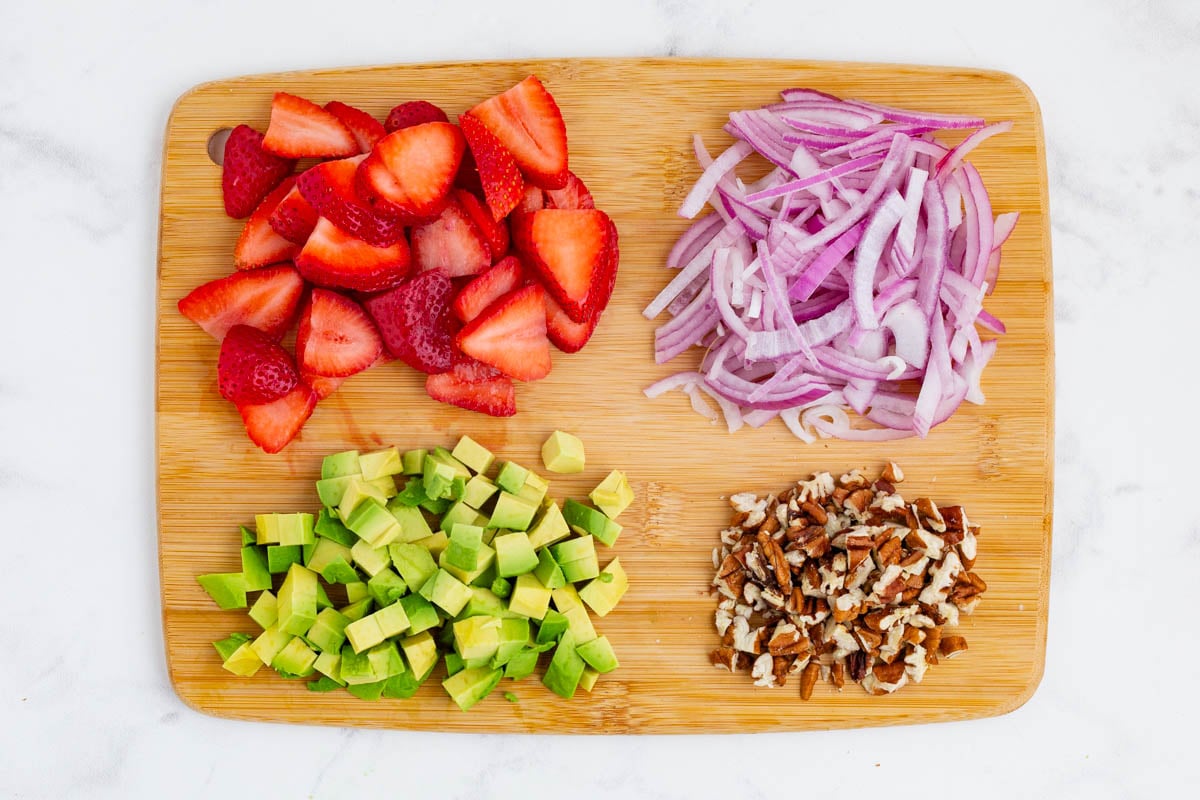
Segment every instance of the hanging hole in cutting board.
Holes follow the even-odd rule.
[[[232,128],[222,128],[213,132],[210,136],[207,142],[207,152],[210,159],[213,163],[219,166],[223,166],[224,151],[226,142],[232,132]]]

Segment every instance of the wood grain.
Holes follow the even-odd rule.
[[[1052,296],[1044,141],[1039,110],[1027,86],[1005,73],[927,67],[748,60],[599,59],[395,66],[254,76],[201,85],[180,98],[170,118],[165,141],[159,262],[157,415],[160,572],[167,657],[172,681],[182,700],[202,712],[243,719],[457,731],[663,733],[816,729],[953,720],[1011,712],[1030,697],[1041,678],[1045,648],[1051,531],[1053,395]],[[272,91],[283,89],[318,100],[341,99],[382,117],[397,101],[425,97],[455,114],[532,72],[542,77],[562,107],[571,140],[571,164],[621,229],[622,263],[614,301],[585,353],[558,355],[549,379],[518,388],[519,416],[501,421],[435,404],[424,396],[422,378],[396,362],[355,378],[319,407],[299,438],[278,456],[263,455],[246,439],[235,410],[219,398],[215,385],[216,344],[175,311],[176,301],[197,284],[230,273],[232,247],[242,224],[222,214],[219,169],[205,155],[209,134],[243,121],[265,130]],[[730,436],[693,413],[682,394],[647,401],[640,389],[692,360],[657,367],[652,358],[653,325],[638,313],[669,278],[662,261],[686,223],[674,213],[698,171],[690,152],[691,134],[702,131],[711,150],[727,141],[719,131],[727,111],[769,103],[787,86],[811,86],[833,93],[935,111],[975,113],[1016,122],[1012,132],[989,142],[972,156],[991,190],[995,212],[1021,211],[1021,221],[1005,248],[1001,284],[987,304],[1010,328],[984,378],[987,405],[966,407],[927,439],[876,446],[826,440],[807,447],[776,423]],[[224,673],[209,642],[254,625],[243,612],[219,612],[194,581],[198,573],[237,570],[237,526],[256,512],[298,510],[316,505],[312,484],[324,453],[350,448],[429,446],[467,433],[508,458],[537,464],[539,443],[556,427],[578,433],[588,446],[588,471],[551,484],[556,496],[582,495],[613,466],[627,470],[638,494],[615,550],[634,583],[618,610],[598,624],[615,644],[623,668],[600,681],[592,695],[563,702],[532,680],[516,685],[517,705],[493,696],[466,715],[457,711],[434,680],[410,701],[361,702],[344,693],[314,694],[265,670],[251,680]],[[963,503],[983,529],[977,570],[991,586],[977,613],[960,627],[971,643],[968,655],[931,669],[925,681],[884,699],[820,686],[811,702],[800,702],[796,685],[769,691],[709,666],[706,653],[714,645],[711,551],[728,514],[722,496],[738,490],[776,491],[817,469],[876,468],[886,457],[900,462],[908,476],[903,492]]]

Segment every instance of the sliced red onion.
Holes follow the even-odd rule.
[[[938,163],[935,169],[935,177],[951,173],[960,165],[966,155],[992,136],[1012,130],[1013,124],[1010,120],[985,126],[975,131],[947,153]]]
[[[747,141],[736,142],[710,164],[684,200],[679,213],[686,218],[693,218],[705,206],[721,178],[755,150]]]

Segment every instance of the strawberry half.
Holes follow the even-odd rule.
[[[540,285],[534,284],[514,291],[498,299],[459,333],[455,342],[463,353],[495,368],[513,378],[524,381],[538,380],[549,374],[551,367],[550,344],[547,337],[545,291]]]
[[[450,313],[449,307],[453,293],[453,285],[448,276],[438,269],[421,273],[388,292],[369,298],[364,303],[366,310],[377,326],[387,351],[413,368],[426,373],[444,372],[452,368],[456,354],[454,343],[457,322]]]
[[[324,162],[313,167],[299,176],[297,186],[300,192],[320,216],[328,219],[344,232],[377,247],[390,247],[403,237],[404,221],[399,218],[378,213],[359,198],[355,188],[355,179],[359,165],[367,156],[358,156],[345,159]]]
[[[304,278],[319,286],[370,292],[386,290],[397,285],[407,276],[410,266],[410,255],[407,243],[402,237],[389,247],[377,247],[349,235],[322,216],[295,260],[296,267]]]
[[[513,244],[526,261],[541,277],[547,289],[574,322],[586,322],[600,295],[598,276],[604,260],[610,222],[606,214],[596,209],[570,210],[545,209],[514,217],[512,224]]]
[[[464,323],[472,321],[497,299],[521,286],[525,281],[526,275],[520,260],[514,256],[507,256],[487,271],[472,280],[463,287],[455,299],[452,308],[456,316]]]
[[[276,340],[282,337],[295,319],[305,284],[299,273],[291,265],[281,264],[237,273],[199,286],[178,302],[179,311],[220,342],[231,327],[241,324],[257,328]]]
[[[545,202],[547,208],[564,209],[595,209],[594,199],[584,183],[573,173],[568,170],[566,183],[563,188],[545,191]]]
[[[282,237],[300,246],[305,242],[317,223],[318,213],[302,195],[298,186],[293,185],[291,189],[283,198],[271,214],[269,221],[271,228]]]
[[[225,143],[222,169],[222,186],[224,207],[228,217],[243,218],[251,214],[263,200],[294,168],[295,161],[272,154],[263,149],[264,135],[244,124],[234,128]]]
[[[615,226],[610,223],[608,241],[603,262],[597,281],[598,292],[595,305],[584,322],[575,322],[552,297],[547,297],[547,326],[548,336],[552,344],[561,351],[571,354],[582,349],[590,339],[611,297],[615,284],[619,259],[618,235]]]
[[[323,377],[344,378],[366,369],[376,361],[383,347],[378,331],[361,306],[353,300],[336,292],[314,287],[299,320],[296,343],[297,360],[304,373]]]
[[[546,196],[543,190],[531,184],[526,184],[524,192],[520,201],[517,206],[513,209],[511,216],[515,219],[518,215],[531,213],[547,207],[546,202]]]
[[[298,245],[279,235],[270,224],[271,217],[288,193],[294,188],[296,179],[289,177],[272,191],[258,206],[245,224],[234,248],[234,264],[240,270],[247,269],[291,260],[299,250]]]
[[[414,227],[411,232],[413,261],[418,271],[438,269],[450,277],[459,277],[477,274],[487,269],[493,262],[490,249],[482,234],[458,200],[452,197],[440,215],[432,222]]]
[[[509,248],[510,236],[506,220],[493,218],[491,213],[476,195],[463,189],[456,189],[452,193],[474,224],[488,246],[492,263],[497,262],[505,256]]]
[[[427,101],[421,100],[416,100],[399,104],[390,110],[385,120],[383,127],[388,134],[404,128],[412,127],[429,122],[448,122],[448,116],[441,108]]]
[[[350,156],[359,152],[358,143],[352,133],[333,113],[306,99],[283,92],[276,92],[273,98],[269,125],[264,137],[263,146],[266,151],[288,158],[317,157],[321,158]]]
[[[219,391],[222,397],[238,405],[270,403],[288,393],[299,383],[299,376],[291,357],[283,347],[261,331],[245,325],[235,325],[229,330],[222,343],[217,367]]]
[[[238,409],[250,439],[260,448],[270,454],[278,453],[294,438],[311,415],[316,405],[316,397],[311,389],[302,382],[287,394],[269,403],[240,405]]]
[[[379,207],[413,217],[434,217],[443,209],[460,164],[466,145],[457,126],[442,122],[430,122],[398,130],[384,137],[361,165],[357,184],[365,199]]]
[[[512,381],[503,375],[492,377],[481,377],[476,369],[470,365],[456,365],[452,371],[428,376],[426,380],[426,392],[433,399],[465,409],[499,417],[513,416],[516,412],[515,391]]]
[[[356,140],[359,153],[368,153],[387,132],[382,123],[366,112],[339,101],[331,101],[325,105],[324,109],[332,114],[349,130]]]
[[[541,188],[548,189],[562,188],[567,182],[568,160],[566,128],[560,111],[552,96],[536,76],[532,75],[505,92],[489,99],[471,109],[467,114],[478,119],[508,149],[528,181]]]
[[[333,378],[307,373],[301,373],[301,379],[303,383],[309,386],[315,397],[317,402],[321,402],[334,393],[345,382],[346,378],[339,377]]]
[[[503,220],[520,201],[524,192],[524,184],[519,167],[513,156],[495,135],[479,120],[467,112],[459,117],[459,123],[474,161],[486,202],[494,220]]]

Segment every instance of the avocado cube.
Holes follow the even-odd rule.
[[[490,451],[468,436],[463,435],[449,455],[477,474],[487,473],[494,461],[494,456]]]
[[[445,566],[453,566],[467,572],[472,571],[476,568],[484,529],[477,526],[456,523],[450,532],[448,545],[443,555]]]
[[[468,583],[473,587],[478,587],[491,590],[489,589],[498,576],[496,570],[496,564],[494,556],[489,566]]]
[[[427,549],[416,543],[396,543],[388,546],[391,562],[409,587],[421,587],[437,570],[437,565]]]
[[[421,475],[423,472],[424,461],[428,451],[424,449],[415,449],[404,452],[401,457],[402,465],[402,474],[406,476],[412,476]]]
[[[551,597],[551,590],[547,589],[534,575],[528,573],[523,575],[517,576],[509,603],[509,610],[514,613],[529,618],[541,620],[545,616]]]
[[[501,667],[508,663],[512,656],[527,646],[530,638],[530,624],[527,618],[507,618],[501,620],[499,640],[499,644],[491,664],[495,668]]]
[[[572,499],[568,499],[563,508],[563,516],[569,526],[579,534],[590,534],[608,546],[613,546],[623,527],[604,514]]]
[[[405,665],[395,641],[389,640],[380,643],[367,651],[373,674],[380,680],[385,680],[393,676],[403,673],[405,669]]]
[[[315,671],[325,676],[334,681],[337,686],[344,686],[345,682],[341,679],[340,674],[341,657],[340,650],[331,652],[327,651],[319,654],[314,662],[313,667]]]
[[[474,616],[453,623],[456,650],[465,661],[492,658],[499,646],[501,621],[498,617]]]
[[[264,548],[253,545],[246,545],[241,548],[241,555],[242,573],[245,583],[246,591],[256,591],[269,590],[272,586],[272,580]]]
[[[340,669],[339,678],[348,685],[358,685],[371,683],[376,681],[369,655],[366,650],[360,653],[354,651],[350,644],[346,644],[342,649],[340,655]]]
[[[239,526],[241,538],[241,545],[243,546],[255,544],[257,540],[257,536],[255,532],[246,526]]]
[[[352,601],[337,611],[351,621],[355,621],[361,619],[369,613],[374,601],[371,597],[367,597]]]
[[[322,674],[316,681],[309,681],[306,685],[308,690],[312,692],[325,693],[335,691],[340,688],[344,688],[342,683]]]
[[[222,667],[233,674],[243,677],[253,676],[262,667],[264,662],[260,658],[250,642],[243,642],[223,660]]]
[[[306,567],[315,572],[323,574],[326,568],[338,560],[348,566],[352,558],[352,547],[340,544],[330,539],[319,538],[314,546],[305,563]]]
[[[347,547],[352,547],[358,539],[356,535],[345,527],[340,520],[329,509],[325,508],[320,511],[314,524],[314,533],[319,537],[331,540]]]
[[[527,501],[505,491],[501,491],[498,496],[488,526],[498,528],[503,528],[515,531],[526,531],[529,527],[538,508],[537,504]]]
[[[578,437],[556,429],[542,446],[541,451],[543,462],[549,471],[562,474],[578,473],[584,471],[585,461],[585,454],[583,442]]]
[[[369,579],[367,586],[376,604],[381,608],[390,605],[401,598],[408,591],[408,586],[402,578],[389,568],[384,568]]]
[[[395,497],[398,493],[397,487],[393,477],[385,475],[368,481],[364,481],[367,485],[379,491],[382,495],[385,501]]]
[[[423,485],[426,496],[432,499],[449,497],[450,487],[455,478],[460,476],[454,466],[443,462],[431,456],[427,456],[424,463],[423,480]]]
[[[381,505],[386,505],[388,498],[380,488],[360,478],[353,478],[345,489],[342,499],[337,508],[339,517],[344,521],[348,520],[355,509],[361,503],[368,499],[373,499]]]
[[[388,566],[390,559],[389,551],[386,547],[375,548],[365,541],[360,539],[351,549],[351,554],[355,564],[363,570],[369,576],[373,576]]]
[[[574,637],[568,630],[560,639],[543,679],[543,684],[552,691],[568,700],[573,696],[584,671],[585,663],[578,653]]]
[[[247,590],[246,580],[243,573],[215,573],[196,576],[200,585],[218,605],[223,610],[239,608],[245,608],[247,604],[246,594]]]
[[[634,492],[628,481],[627,477],[622,471],[614,470],[593,490],[590,496],[594,504],[609,517],[615,519],[634,501]]]
[[[413,675],[412,670],[406,670],[385,680],[381,696],[394,699],[405,699],[413,697],[423,683]]]
[[[561,612],[554,610],[548,610],[538,630],[537,636],[535,641],[540,644],[555,643],[569,627],[569,619]]]
[[[560,568],[567,583],[575,583],[596,578],[600,573],[597,556],[593,553],[591,556],[581,559],[560,564]]]
[[[533,472],[529,472],[521,491],[517,493],[518,497],[532,504],[536,507],[542,503],[548,491],[549,486],[548,482]]]
[[[512,582],[504,578],[497,577],[493,581],[490,587],[491,592],[500,599],[506,599],[511,595],[512,589]]]
[[[395,603],[353,622],[346,626],[345,631],[346,638],[356,653],[375,646],[387,638],[404,632],[410,625],[401,603]]]
[[[344,587],[348,602],[353,603],[365,599],[370,599],[371,595],[366,583],[360,580],[355,582],[347,583]]]
[[[273,545],[267,545],[266,549],[267,553],[268,570],[273,574],[284,573],[294,564],[302,564],[302,547],[298,545],[293,546]]]
[[[316,573],[298,564],[291,564],[278,595],[278,625],[281,630],[294,635],[304,634],[312,625],[316,618],[318,585]]]
[[[277,626],[271,626],[263,631],[250,645],[263,664],[270,664],[294,636],[282,630]]]
[[[402,473],[403,469],[401,456],[396,446],[359,455],[358,460],[358,466],[363,478],[367,480],[372,480],[385,476],[391,476]]]
[[[443,516],[452,505],[452,501],[448,498],[441,498],[437,499],[427,498],[419,504],[420,508],[439,518]]]
[[[359,459],[359,452],[354,450],[332,454],[323,458],[321,470],[321,479],[331,478],[355,475],[360,472]]]
[[[569,536],[571,531],[564,518],[561,510],[556,502],[550,501],[542,506],[529,532],[530,543],[537,550],[559,541]]]
[[[536,668],[541,651],[533,648],[523,648],[509,658],[504,668],[504,676],[516,680],[521,680],[533,673]]]
[[[396,504],[410,507],[417,507],[429,499],[425,492],[422,477],[415,477],[407,480],[403,489],[393,498],[389,502],[389,509],[393,509]]]
[[[488,526],[488,520],[462,500],[454,503],[443,516],[440,525],[440,529],[448,534],[452,532],[454,525],[459,524],[473,525],[482,528]]]
[[[594,540],[592,536],[586,535],[572,538],[549,547],[552,556],[559,565],[595,556]]]
[[[604,617],[617,605],[628,589],[629,584],[627,576],[618,559],[613,559],[596,579],[592,580],[579,591],[580,598],[600,617]]]
[[[278,606],[276,596],[269,591],[262,591],[249,611],[249,616],[264,630],[276,624],[278,620]]]
[[[213,642],[213,645],[223,662],[227,660],[237,649],[243,645],[253,641],[253,637],[247,634],[238,632],[232,634],[227,638]]]
[[[261,545],[274,544],[279,544],[278,518],[279,514],[271,514],[260,514],[255,516],[256,538],[256,543]]]
[[[480,542],[476,558],[476,565],[474,569],[465,570],[451,563],[448,556],[450,552],[449,546],[441,555],[438,561],[440,567],[465,584],[471,584],[491,569],[495,559],[495,552],[493,548]]]
[[[356,479],[361,479],[360,475],[350,475],[317,480],[315,484],[318,496],[323,506],[328,510],[339,506],[350,483]]]
[[[577,651],[582,659],[591,667],[599,673],[607,673],[616,669],[619,664],[612,646],[606,636],[600,636],[595,639],[578,646]]]
[[[348,684],[345,689],[351,694],[361,700],[372,702],[378,701],[382,695],[387,683],[382,680],[369,683],[361,684]]]
[[[427,537],[419,540],[413,543],[426,549],[433,558],[439,558],[448,545],[449,538],[446,532],[440,530]]]
[[[359,574],[355,568],[347,561],[340,556],[323,569],[320,574],[325,581],[331,584],[343,584],[348,585],[362,581]]]
[[[497,573],[499,577],[513,577],[531,571],[539,565],[538,557],[530,543],[526,533],[520,531],[496,536],[492,545],[496,552]]]
[[[438,659],[438,652],[436,642],[427,631],[412,635],[400,641],[400,645],[404,655],[407,659],[414,676],[424,676],[434,668]]]
[[[432,603],[440,608],[451,616],[456,616],[465,606],[471,597],[471,588],[444,569],[439,569],[426,583],[421,589],[421,594]]]
[[[471,472],[465,464],[457,458],[448,450],[442,447],[435,447],[427,457],[451,467],[454,471],[456,475],[460,476],[467,480],[471,477]]]
[[[383,547],[399,538],[401,532],[399,523],[383,504],[372,498],[360,502],[345,520],[346,527],[357,534],[360,538],[372,547]]]
[[[299,563],[306,565],[315,547],[315,540],[313,543],[301,545],[301,560]]]
[[[547,589],[555,589],[565,585],[566,581],[561,569],[548,548],[544,548],[538,552],[538,562],[532,572]]]
[[[568,630],[573,636],[575,643],[581,644],[598,638],[590,618],[578,592],[573,585],[569,584],[553,591],[552,596],[556,609],[568,618]]]
[[[275,657],[271,663],[272,668],[298,676],[304,676],[312,673],[317,654],[298,636],[291,639]]]
[[[519,493],[523,487],[529,474],[529,470],[511,461],[503,464],[496,478],[496,484],[502,489],[514,495]]]
[[[464,666],[463,659],[455,652],[448,652],[443,655],[447,676],[452,676],[463,670]],[[447,630],[453,630],[448,626]]]
[[[313,544],[315,540],[314,531],[314,518],[312,514],[306,513],[278,514],[278,528],[279,544],[284,546]]]
[[[480,510],[487,501],[498,491],[498,487],[481,473],[473,477],[466,483],[462,500],[467,505],[476,510]]]
[[[589,666],[586,665],[579,682],[579,688],[590,693],[599,679],[600,673]]]
[[[345,640],[345,628],[353,621],[334,609],[330,608],[319,612],[313,624],[305,635],[309,642],[323,652],[339,652]]]
[[[466,711],[483,699],[497,686],[503,674],[502,670],[483,667],[478,667],[462,670],[443,681],[443,687],[461,710]]]
[[[328,608],[333,608],[333,605],[325,590],[324,586],[318,582],[316,592],[316,608],[318,612],[321,610]]]
[[[433,605],[418,593],[411,593],[400,598],[400,602],[409,618],[410,626],[409,633],[413,636],[437,627],[441,624],[441,619]]]
[[[470,586],[471,598],[460,613],[456,615],[459,619],[476,616],[513,617],[503,600],[487,588],[479,586]]]
[[[403,505],[394,498],[388,505],[388,509],[401,530],[396,540],[400,542],[414,542],[432,535],[432,531],[420,509],[416,507]]]

